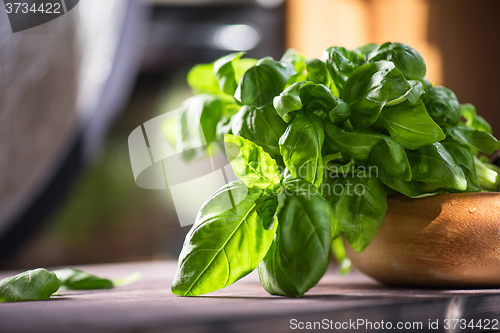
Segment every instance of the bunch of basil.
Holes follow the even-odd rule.
[[[469,103],[460,105],[453,91],[444,87],[431,85],[425,77],[426,67],[422,56],[409,46],[398,43],[386,43],[382,45],[368,44],[353,50],[333,46],[324,52],[322,60],[309,59],[289,49],[279,62],[267,57],[259,60],[242,58],[243,52],[230,54],[210,64],[197,65],[188,73],[188,83],[198,94],[184,102],[177,126],[177,144],[187,159],[206,155],[211,143],[223,141],[234,171],[241,180],[224,186],[206,200],[185,240],[172,290],[174,294],[188,296],[203,294],[228,286],[257,268],[262,285],[271,294],[300,297],[320,280],[327,268],[332,241],[343,234],[352,247],[361,253],[371,241],[385,216],[388,195],[401,193],[414,199],[446,192],[473,192],[499,189],[498,169],[478,157],[479,151],[490,154],[499,149],[499,143],[492,135],[490,126]]]

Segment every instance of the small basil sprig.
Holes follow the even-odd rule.
[[[60,281],[62,286],[66,287],[68,289],[110,289],[114,287],[114,285],[112,281],[108,279],[99,277],[85,272],[83,271],[71,268],[65,268],[63,269],[55,270],[54,272],[57,276]]]

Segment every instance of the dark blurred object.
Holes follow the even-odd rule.
[[[0,227],[0,264],[14,255],[24,242],[34,235],[54,208],[64,197],[78,171],[96,152],[110,124],[126,101],[135,78],[138,67],[137,42],[141,40],[140,33],[145,22],[144,7],[136,0],[111,0],[106,2],[87,0],[60,18],[35,28],[14,34],[3,29],[7,22],[6,18],[1,18],[0,51],[3,73],[0,82],[5,87],[0,94],[0,117],[2,121],[0,128]],[[3,11],[0,16],[7,16]]]
[[[247,51],[246,56],[258,58],[270,55],[276,59],[280,59],[285,49],[284,29],[285,13],[284,0],[266,0],[254,1],[250,0],[214,1],[193,0],[189,1],[166,1],[155,1],[150,34],[145,46],[143,64],[143,71],[150,72],[167,71],[175,69],[180,65],[211,62],[217,58],[229,53],[237,51]]]

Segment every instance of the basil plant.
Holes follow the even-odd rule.
[[[224,142],[224,149],[239,180],[226,185],[206,199],[185,241],[178,263],[177,273],[171,288],[174,294],[185,296],[205,294],[228,286],[257,268],[262,285],[270,294],[300,297],[321,279],[327,268],[333,241],[342,235],[356,251],[361,252],[369,245],[385,217],[388,195],[402,194],[413,199],[445,193],[499,190],[499,170],[478,153],[490,154],[499,149],[499,142],[492,135],[490,126],[470,104],[460,104],[454,92],[442,86],[434,86],[425,78],[426,66],[419,52],[404,44],[388,42],[382,45],[368,44],[352,50],[341,47],[331,47],[324,51],[322,59],[310,59],[290,49],[278,61],[268,57],[259,60],[244,58],[242,52],[229,54],[209,64],[196,65],[188,74],[188,82],[197,95],[185,101],[177,125],[177,144],[188,160],[207,153],[211,143]],[[343,245],[337,239],[334,248]]]

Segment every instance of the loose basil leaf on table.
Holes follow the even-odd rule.
[[[487,154],[492,154],[496,150],[500,149],[498,140],[489,133],[487,132],[478,130],[474,128],[463,126],[455,126],[453,127],[447,127],[446,131],[451,137],[467,146],[472,148],[477,149]]]
[[[279,139],[283,134],[288,126],[276,112],[273,107],[269,105],[263,108],[258,108],[246,105],[241,108],[238,113],[233,116],[231,120],[231,134],[240,136],[260,146],[274,159],[278,161],[283,159],[282,158],[279,151]]]
[[[216,96],[204,94],[191,97],[184,102],[181,106],[180,117],[176,132],[176,142],[178,151],[180,151],[184,159],[189,160],[204,156],[206,144],[216,140],[216,131],[217,125],[221,118],[223,107],[223,102]]]
[[[245,183],[248,187],[257,187],[261,189],[269,188],[281,182],[281,176],[276,161],[269,156],[261,147],[250,141],[240,137],[229,134],[225,136],[225,148],[226,154],[236,176]]]
[[[179,259],[177,272],[171,288],[173,293],[177,295],[188,296],[200,295],[226,287],[253,271],[263,259],[272,243],[277,225],[271,230],[265,230],[256,211],[256,200],[262,195],[262,190],[257,188],[248,188],[240,180],[224,186],[206,200],[198,214],[194,225],[186,237]]]
[[[80,270],[69,268],[65,268],[63,269],[55,270],[54,272],[57,276],[60,281],[62,286],[66,287],[68,289],[80,290],[87,289],[110,289],[114,287],[114,285],[112,281],[106,278],[102,278],[85,272]]]
[[[431,186],[456,189],[462,191],[467,189],[467,180],[459,164],[441,143],[437,142],[416,151],[407,151],[408,158],[411,166],[412,176],[412,180],[423,182]]]
[[[323,175],[323,162],[321,153],[321,149],[324,141],[324,132],[321,119],[315,115],[305,116],[301,115],[297,115],[287,128],[280,140],[280,152],[283,157],[284,163],[294,178],[302,178],[318,187],[321,182]]]
[[[258,107],[263,107],[271,103],[274,97],[280,94],[291,76],[296,73],[291,63],[275,61],[271,57],[266,57],[261,59],[252,67],[247,70],[239,82],[237,89],[234,95],[235,99],[245,105],[250,105]]]
[[[286,203],[278,217],[279,222],[275,240],[265,258],[259,266],[259,277],[263,286],[272,295],[284,295],[294,297],[301,297],[305,292],[318,283],[326,271],[329,261],[329,252],[332,240],[332,225],[336,224],[332,209],[323,197],[313,192],[309,193],[298,192],[288,196]]]
[[[0,281],[0,302],[34,301],[37,300],[46,300],[60,288],[60,281],[55,274],[39,267],[38,269],[26,271],[15,276],[4,279]]]
[[[393,105],[402,102],[406,99],[412,88],[410,84],[396,68],[393,62],[386,61],[380,61],[366,64],[356,69],[349,77],[346,83],[342,97],[345,102],[349,104],[351,111],[350,121],[354,128],[359,129],[368,127],[376,121],[383,107],[387,105]]]
[[[382,128],[388,131],[390,135],[398,141],[404,148],[414,150],[444,139],[445,135],[442,130],[428,114],[422,100],[414,105],[406,101],[397,105],[384,107],[378,119],[373,126],[377,128]]]
[[[417,51],[405,44],[388,42],[381,45],[377,50],[372,52],[369,59],[370,62],[385,60],[393,62],[398,70],[408,78],[421,78],[425,77],[426,71],[426,67],[424,59]]]
[[[456,96],[451,90],[440,86],[434,86],[425,92],[421,98],[424,103],[428,113],[433,120],[440,126],[453,126],[458,124],[461,118],[460,105]]]
[[[343,178],[334,181],[334,184],[340,184],[343,190],[342,193],[336,193],[332,190],[329,197],[329,201],[334,208],[334,214],[349,244],[358,252],[362,252],[370,243],[382,223],[387,207],[387,195],[383,183],[375,177],[359,178],[355,176]]]

